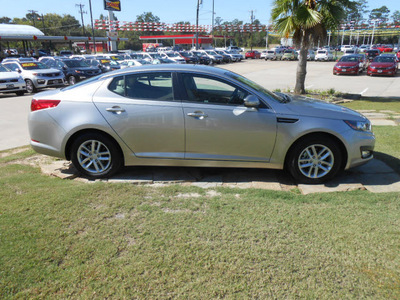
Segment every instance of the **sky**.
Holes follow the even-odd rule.
[[[197,0],[121,0],[121,12],[115,12],[115,16],[121,21],[134,22],[137,16],[145,12],[150,12],[159,17],[161,22],[172,24],[181,21],[188,21],[192,24],[196,24],[196,10]],[[84,21],[85,25],[90,24],[90,17],[89,0],[0,0],[0,17],[6,16],[12,19],[16,17],[20,18],[25,17],[29,10],[35,10],[39,14],[55,13],[60,15],[69,14],[73,16],[81,22],[81,18],[77,4],[83,4],[87,14],[84,14]],[[250,23],[251,10],[255,17],[263,24],[270,24],[270,13],[273,0],[252,0],[248,1],[238,0],[214,0],[214,7],[215,17],[221,17],[223,21],[231,21],[235,19]],[[211,25],[212,21],[212,12],[213,0],[203,0],[199,13],[199,25]],[[385,5],[390,9],[391,14],[396,10],[400,10],[400,0],[369,0],[369,10]],[[108,15],[108,13],[104,8],[103,0],[91,0],[93,16],[94,20],[99,18],[100,14]]]

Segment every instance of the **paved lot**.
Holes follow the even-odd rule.
[[[357,76],[347,75],[342,75],[336,76],[332,74],[333,67],[336,62],[319,62],[311,61],[307,63],[306,89],[317,90],[327,90],[333,88],[339,92],[355,94],[361,94],[365,96],[396,97],[400,97],[400,70],[397,76],[393,77],[373,77],[367,76],[365,72]],[[245,76],[270,90],[280,89],[283,91],[294,89],[296,78],[297,61],[281,61],[247,60],[239,63],[218,66],[235,72]]]

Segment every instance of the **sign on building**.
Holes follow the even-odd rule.
[[[121,1],[108,0],[104,0],[104,8],[105,10],[114,11],[121,11]]]

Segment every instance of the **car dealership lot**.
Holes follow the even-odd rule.
[[[309,61],[307,64],[307,73],[305,85],[306,89],[313,90],[327,90],[333,88],[339,92],[354,94],[360,94],[364,96],[399,97],[400,93],[400,72],[394,77],[373,77],[367,76],[365,71],[359,75],[338,75],[336,76],[332,74],[333,68],[336,62],[321,62]],[[245,76],[270,90],[280,89],[286,91],[294,88],[296,80],[296,72],[298,61],[282,61],[248,60],[241,63],[234,64],[220,65],[218,67],[224,68],[235,72]]]
[[[335,62],[319,62],[309,61],[307,66],[306,89],[315,90],[325,90],[333,88],[337,91],[366,96],[399,97],[400,93],[400,73],[394,77],[368,77],[365,72],[358,76],[342,75],[336,76],[331,73]],[[297,61],[268,61],[256,59],[258,60],[248,60],[237,63],[217,65],[217,67],[228,69],[243,75],[267,88],[271,90],[281,89],[283,91],[294,88],[296,76]],[[0,150],[10,149],[16,147],[29,144],[29,137],[27,125],[27,117],[29,110],[32,95],[18,96],[0,95],[0,102],[2,106],[0,113],[0,126],[3,134],[0,140]]]

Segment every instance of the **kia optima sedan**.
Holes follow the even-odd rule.
[[[167,166],[261,168],[286,169],[298,182],[319,183],[330,179],[342,170],[363,164],[372,159],[375,140],[370,121],[360,114],[347,108],[312,99],[271,92],[242,76],[223,69],[196,65],[175,65],[140,66],[106,73],[68,87],[39,93],[33,96],[29,118],[29,128],[32,148],[40,153],[70,160],[81,174],[89,178],[99,178],[108,177],[120,170],[123,166]]]

